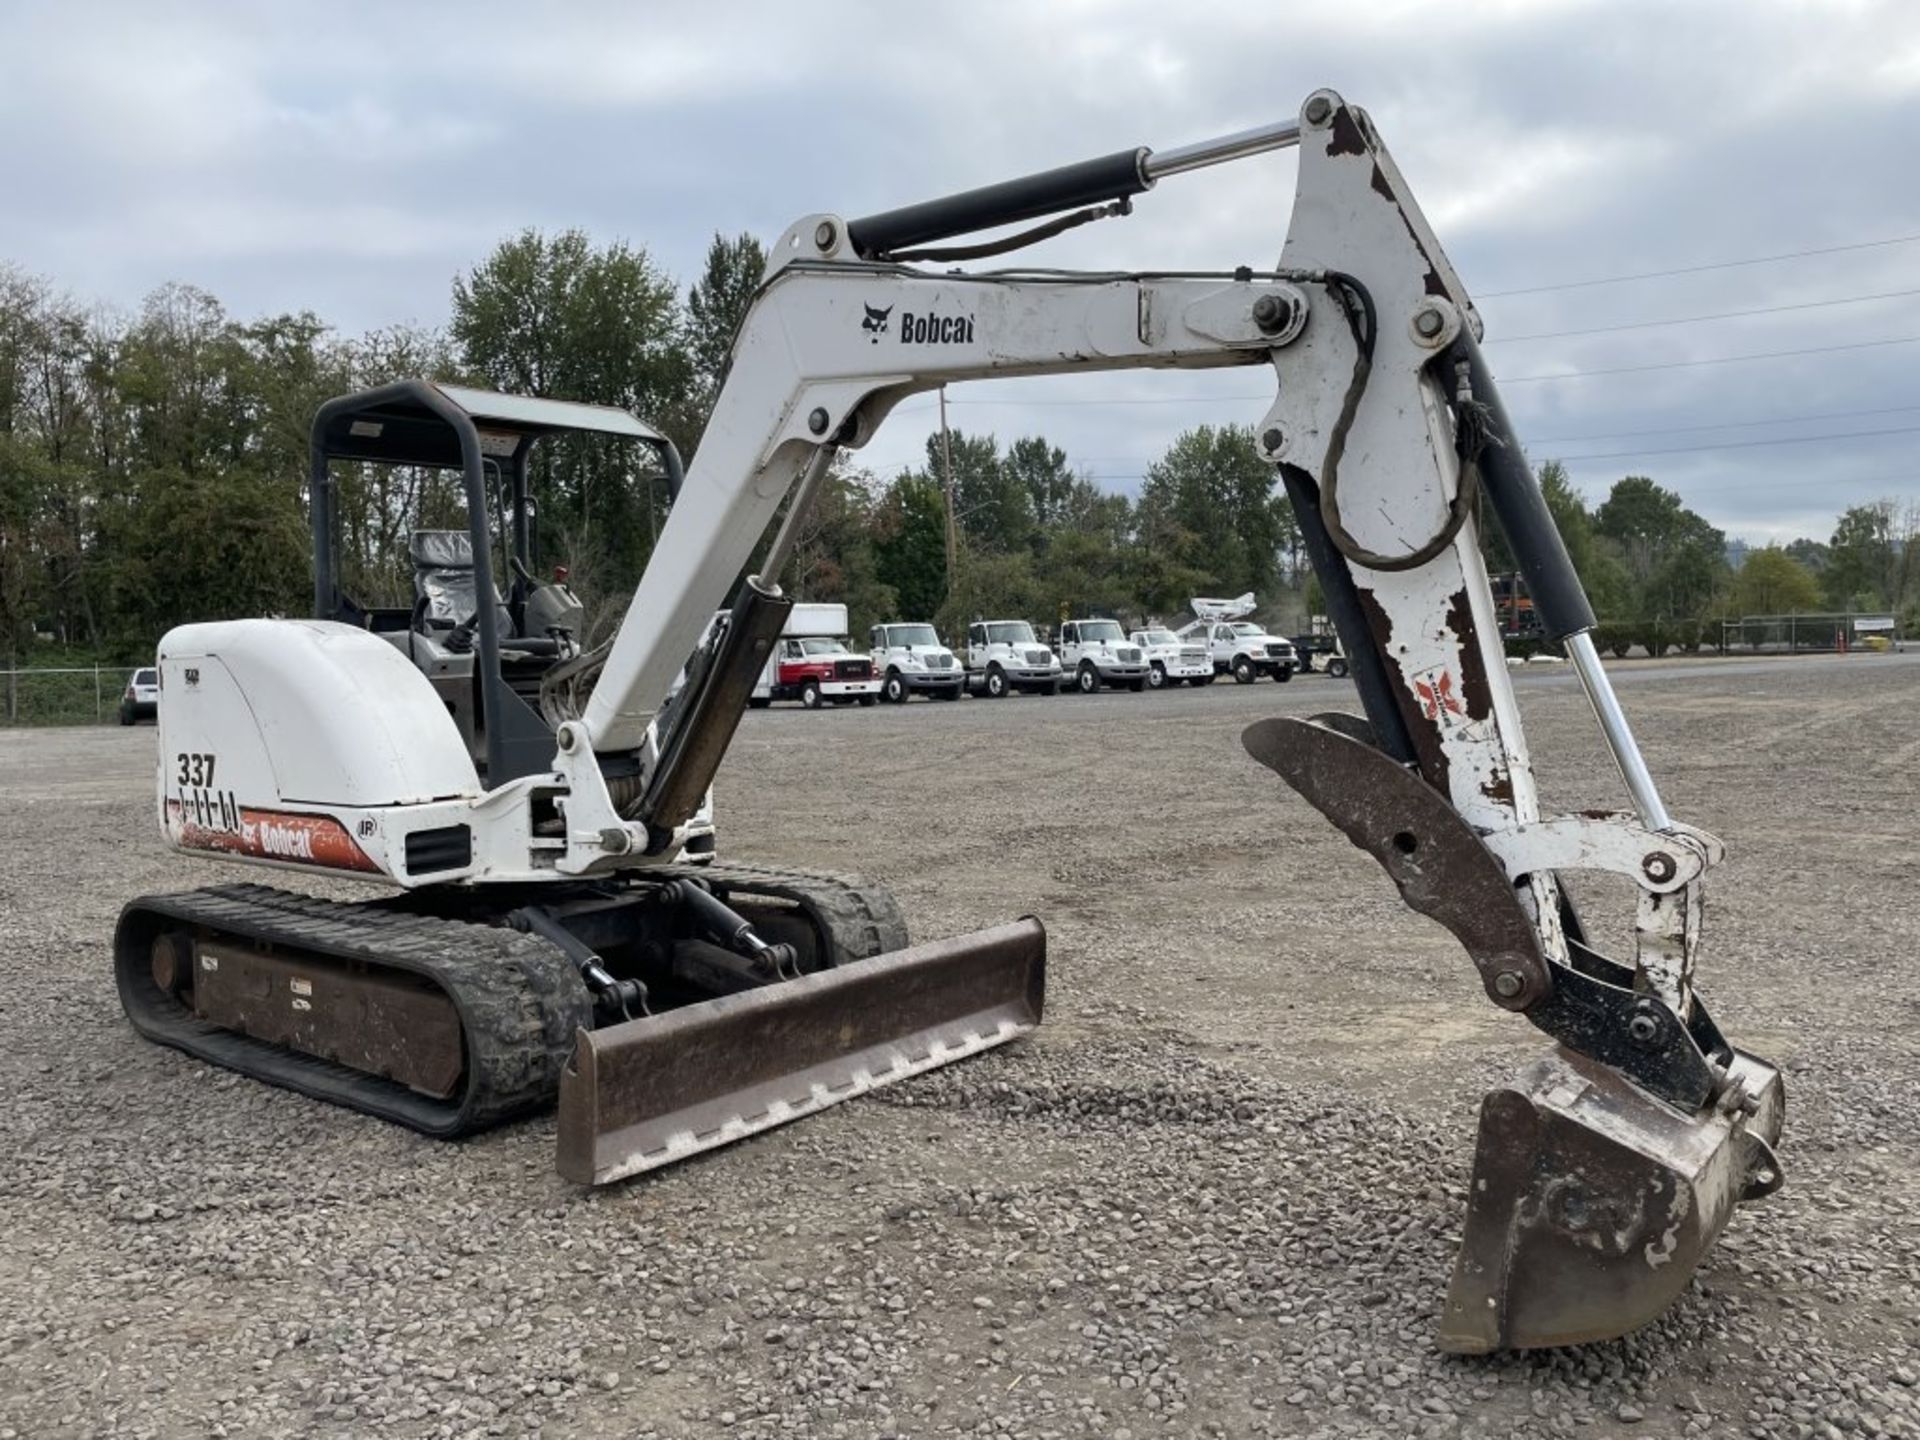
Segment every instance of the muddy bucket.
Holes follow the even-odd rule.
[[[1045,935],[1039,920],[1030,919],[908,948],[594,1031],[581,1030],[560,1087],[557,1169],[568,1180],[595,1186],[658,1168],[1017,1038],[1040,1024],[1044,990]]]
[[[1772,1193],[1782,1179],[1773,1151],[1783,1122],[1784,1094],[1776,1069],[1735,1050],[1720,1101],[1692,1114],[1662,1102],[1609,1067],[1560,1047],[1482,1105],[1465,1233],[1438,1333],[1440,1348],[1459,1353],[1569,1345],[1621,1335],[1655,1319],[1680,1294],[1740,1202]]]

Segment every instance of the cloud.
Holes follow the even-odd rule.
[[[1908,382],[1919,345],[1598,376],[1582,372],[1920,334],[1920,304],[1898,301],[1517,344],[1508,337],[1920,286],[1920,244],[1614,285],[1500,297],[1489,292],[1920,233],[1920,195],[1903,182],[1920,147],[1920,9],[1892,0],[1850,3],[1482,0],[1443,11],[1415,0],[1284,10],[1213,0],[940,3],[692,6],[314,3],[242,8],[112,2],[0,10],[0,52],[15,58],[0,104],[9,145],[0,157],[0,255],[81,294],[128,306],[166,279],[205,286],[242,314],[311,308],[348,330],[444,318],[450,279],[520,226],[569,227],[644,244],[674,273],[690,279],[713,232],[773,234],[810,211],[868,212],[1134,144],[1168,146],[1292,114],[1309,90],[1329,83],[1368,108],[1482,308],[1500,373],[1569,377],[1509,386],[1509,404],[1527,434],[1616,437],[1562,445],[1577,481],[1595,495],[1629,469],[1652,473],[1735,534],[1787,538],[1851,502],[1918,489],[1920,450],[1900,436],[1626,457],[1619,451],[1890,428],[1872,421],[1746,422],[1920,404]],[[955,389],[954,422],[1009,437],[1042,430],[1114,487],[1126,489],[1184,425],[1259,418],[1272,379],[1242,372],[1056,379]],[[1088,226],[1024,258],[1064,266],[1166,268],[1272,264],[1285,231],[1294,163],[1270,158],[1166,181],[1125,221]],[[883,468],[918,461],[933,408],[905,406],[865,455]],[[1083,403],[1190,396],[1179,404]]]

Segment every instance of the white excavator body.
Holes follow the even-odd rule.
[[[1725,1042],[1694,988],[1705,877],[1720,842],[1668,816],[1591,644],[1593,618],[1478,349],[1481,320],[1365,113],[1319,90],[1295,119],[1173,151],[1134,150],[859,220],[810,214],[777,240],[690,472],[658,433],[622,413],[411,382],[330,402],[315,420],[316,620],[184,626],[163,641],[161,813],[171,844],[231,858],[381,877],[411,891],[405,904],[338,908],[249,886],[133,901],[115,942],[122,1001],[145,1034],[232,1067],[437,1134],[460,1134],[559,1098],[559,1169],[584,1183],[617,1180],[1020,1036],[1040,1021],[1045,939],[1033,920],[916,947],[882,888],[716,860],[707,790],[792,603],[779,578],[836,452],[868,443],[900,400],[953,382],[1104,370],[1248,366],[1273,372],[1276,398],[1254,430],[1293,505],[1366,714],[1256,723],[1243,744],[1379,862],[1409,904],[1459,937],[1495,1006],[1523,1015],[1557,1042],[1549,1059],[1485,1102],[1467,1231],[1439,1339],[1454,1351],[1569,1343],[1631,1330],[1670,1303],[1739,1202],[1776,1188],[1783,1093],[1775,1070]],[[1286,244],[1272,271],[1094,273],[949,267],[1125,210],[1164,177],[1288,146],[1301,158]],[[532,578],[526,456],[544,436],[582,427],[658,449],[676,499],[622,623],[608,646],[582,648],[569,594]],[[1499,519],[1551,636],[1564,642],[1632,801],[1627,812],[1544,813],[1509,680],[1478,528],[1479,497]],[[338,577],[333,461],[433,464],[464,476],[470,531],[417,533],[414,610],[360,607]],[[1596,952],[1558,880],[1575,868],[1628,876],[1638,894],[1630,962]],[[1032,219],[1029,234],[950,250],[932,243]],[[735,582],[784,506],[759,572]],[[505,595],[493,583],[496,551],[514,575]],[[502,535],[488,520],[511,482]]]

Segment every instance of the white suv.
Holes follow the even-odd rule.
[[[1064,622],[1058,631],[1061,670],[1071,673],[1074,685],[1082,693],[1095,693],[1104,685],[1124,686],[1136,692],[1146,687],[1150,673],[1141,648],[1128,641],[1119,623],[1109,619],[1091,619]]]
[[[912,694],[920,693],[944,700],[958,700],[964,684],[964,668],[929,624],[889,622],[873,626],[869,635],[874,672],[881,677],[881,699],[888,703],[904,703]]]
[[[1207,645],[1196,639],[1185,641],[1164,626],[1131,631],[1130,640],[1140,647],[1149,665],[1148,686],[1156,689],[1179,684],[1185,681],[1197,686],[1211,684],[1216,674]]]
[[[156,719],[160,693],[158,673],[154,667],[144,667],[134,671],[129,678],[119,706],[119,723],[124,726],[134,725],[140,719]]]
[[[966,662],[966,688],[1000,699],[1016,689],[1028,693],[1057,694],[1063,682],[1060,662],[1051,649],[1039,642],[1031,624],[1023,620],[1004,621],[978,621],[969,626]]]

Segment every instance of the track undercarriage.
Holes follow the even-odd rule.
[[[1040,1018],[1044,934],[1033,920],[913,950],[892,895],[860,880],[750,866],[671,866],[638,879],[592,882],[503,895],[428,891],[348,904],[247,884],[141,898],[125,907],[115,938],[116,977],[125,1009],[140,1033],[215,1064],[442,1138],[465,1136],[563,1100],[561,1170],[592,1184],[681,1158],[1025,1032]],[[943,994],[940,977],[956,973],[963,984]]]

